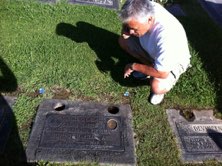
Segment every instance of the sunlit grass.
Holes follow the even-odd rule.
[[[15,94],[17,97],[17,101],[13,108],[17,127],[24,146],[27,144],[31,123],[35,116],[37,107],[42,100],[46,98],[51,98],[55,95],[53,89],[58,88],[69,90],[70,94],[67,99],[72,100],[89,100],[97,102],[120,103],[126,103],[130,104],[133,112],[133,120],[134,130],[138,136],[139,142],[137,149],[137,157],[138,165],[180,165],[176,143],[168,123],[165,108],[197,109],[212,108],[212,109],[221,107],[220,101],[221,97],[221,59],[222,32],[209,18],[202,10],[196,2],[191,0],[184,2],[182,5],[188,16],[179,18],[187,31],[192,57],[192,66],[181,78],[171,92],[167,94],[163,104],[159,106],[153,106],[147,102],[150,90],[147,82],[142,83],[132,79],[123,79],[123,71],[125,64],[134,60],[126,57],[128,56],[120,49],[117,42],[120,31],[121,25],[116,11],[94,6],[71,5],[66,3],[48,4],[29,1],[5,1],[1,1],[0,10],[0,54],[2,59],[14,74],[16,78],[19,90]],[[45,94],[33,97],[33,93],[41,87],[45,88]],[[128,98],[123,97],[124,91],[129,91],[130,95]]]

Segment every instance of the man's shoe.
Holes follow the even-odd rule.
[[[164,94],[156,94],[152,93],[150,99],[150,103],[154,105],[160,104],[163,100],[164,98]]]

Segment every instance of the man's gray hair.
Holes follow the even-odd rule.
[[[126,1],[122,7],[120,13],[120,17],[123,23],[124,23],[128,22],[131,18],[135,18],[137,21],[144,22],[147,18],[148,16],[152,16],[154,13],[153,5],[150,2],[150,0],[126,0]]]

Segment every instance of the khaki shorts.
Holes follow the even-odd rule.
[[[184,65],[180,64],[178,64],[178,65],[175,69],[171,71],[167,78],[163,79],[159,78],[154,78],[158,80],[160,84],[159,85],[165,89],[169,91],[176,83],[178,80],[181,74],[185,72],[191,65],[189,64]],[[130,50],[131,51],[138,55],[140,55],[142,53],[147,55],[147,56],[150,60],[150,62],[154,62],[154,61],[149,55],[142,47],[140,44],[139,39],[138,37],[131,36],[127,39],[125,39],[127,43],[127,45]]]

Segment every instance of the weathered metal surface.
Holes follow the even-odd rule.
[[[207,160],[211,160],[216,159],[214,160],[222,161],[222,120],[216,119],[213,115],[213,111],[209,110],[195,111],[194,109],[193,113],[195,118],[190,121],[186,119],[181,115],[181,111],[172,109],[167,110],[168,119],[172,129],[176,136],[178,145],[181,151],[181,158],[183,162],[202,162]]]
[[[42,160],[60,162],[78,162],[83,161],[94,162],[98,162],[102,164],[129,165],[135,165],[136,163],[134,146],[133,133],[131,122],[131,110],[129,105],[112,105],[95,103],[85,102],[76,102],[61,100],[45,100],[39,107],[31,134],[27,149],[27,158],[29,162]],[[57,106],[61,106],[60,110]]]

